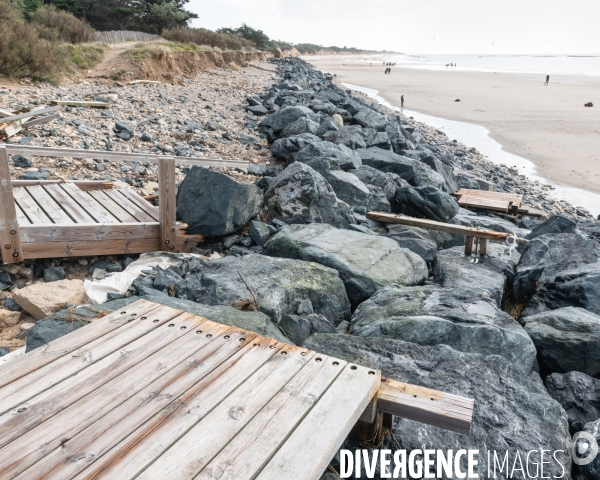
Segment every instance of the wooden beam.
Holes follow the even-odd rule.
[[[160,228],[158,222],[139,223],[100,224],[96,223],[88,224],[60,225],[47,225],[43,226],[35,225],[24,226],[20,227],[21,237],[22,243],[53,242],[90,242],[102,240],[126,240],[135,239],[139,240],[150,239],[157,240],[160,236]]]
[[[91,150],[42,147],[15,145],[5,145],[9,155],[19,154],[22,155],[54,157],[97,159],[117,161],[129,161],[141,163],[149,163],[158,164],[160,159],[169,158],[175,159],[175,162],[182,165],[206,167],[211,166],[248,168],[249,163],[244,161],[207,158],[181,157],[168,156],[145,154],[139,154],[119,152],[111,152]]]
[[[26,122],[22,124],[22,128],[27,128],[32,126],[49,122],[56,119],[60,118],[60,114],[56,113],[53,114],[37,118]]]
[[[489,252],[489,239],[485,239],[481,238],[483,239],[479,239],[479,251],[480,255],[487,255]]]
[[[426,219],[420,219],[406,216],[374,212],[368,212],[366,218],[385,223],[389,223],[400,224],[438,231],[481,238],[486,238],[490,240],[505,241],[507,237],[512,235],[508,233],[470,227],[439,222]],[[516,240],[520,243],[528,243],[526,239],[519,238]]]
[[[404,383],[388,379],[382,379],[378,394],[377,408],[379,412],[394,415],[468,435],[470,431],[475,400],[464,397]]]
[[[81,191],[104,190],[111,189],[115,186],[113,182],[105,181],[71,181],[65,182],[61,180],[12,180],[12,187],[26,187],[39,185],[43,186],[47,185],[67,183],[72,183],[78,187]]]
[[[166,251],[175,251],[176,247],[176,239],[177,235],[176,230],[176,182],[175,163],[174,159],[161,159],[158,168],[158,177],[160,202],[159,203],[159,213],[161,233],[161,250]]]
[[[8,117],[2,118],[2,122],[12,122],[20,119],[27,118],[47,113],[53,112],[60,109],[60,105],[55,107],[49,107],[31,111],[15,115]]]
[[[89,101],[62,100],[53,100],[50,102],[54,105],[65,106],[76,106],[102,108],[108,108],[109,104],[105,102]]]
[[[475,237],[471,235],[467,235],[466,238],[465,246],[465,250],[464,251],[465,255],[470,255],[472,254],[474,245]]]
[[[8,154],[5,147],[0,146],[0,242],[1,258],[3,263],[15,263],[23,260],[23,255],[20,238],[19,228],[16,209],[13,195],[12,186],[8,162]]]

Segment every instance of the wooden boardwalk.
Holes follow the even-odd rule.
[[[461,188],[459,191],[453,194],[458,198],[458,203],[461,207],[496,211],[507,214],[520,214],[538,217],[544,217],[545,213],[523,204],[523,196],[519,194],[505,193],[493,191],[488,191],[468,189]]]
[[[381,385],[380,372],[228,326],[141,299],[122,310],[111,313],[0,368],[0,477],[4,479],[167,479],[216,478],[255,479],[318,479]],[[453,412],[461,409],[453,404]]]

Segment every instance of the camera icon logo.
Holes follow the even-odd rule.
[[[578,465],[586,465],[592,462],[597,457],[599,450],[598,442],[596,440],[594,436],[586,432],[580,431],[573,436],[572,457],[574,463]]]

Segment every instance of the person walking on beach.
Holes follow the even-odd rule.
[[[546,80],[544,85],[548,85],[549,84],[549,80],[550,76],[548,75],[546,75]]]
[[[404,106],[404,95],[401,95],[401,108],[405,107]]]

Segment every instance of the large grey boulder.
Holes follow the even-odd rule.
[[[387,437],[382,447],[395,451],[401,448],[409,451],[427,449],[440,450],[479,449],[479,463],[475,470],[481,478],[487,478],[487,451],[496,451],[502,456],[508,451],[511,469],[517,452],[524,464],[526,452],[542,448],[551,450],[565,467],[564,475],[562,466],[550,458],[551,464],[544,464],[544,475],[569,480],[571,460],[569,452],[571,444],[566,414],[559,404],[550,397],[542,385],[517,369],[514,364],[498,356],[488,356],[459,352],[446,345],[424,346],[387,338],[360,338],[349,335],[319,334],[310,337],[303,346],[322,353],[380,370],[385,377],[474,399],[474,411],[471,430],[468,436],[396,416],[392,431],[394,437]],[[534,454],[529,459],[539,462],[539,457]],[[497,479],[511,478],[506,475],[498,474]],[[544,460],[548,461],[550,455],[546,452]],[[465,461],[461,466],[465,472]],[[395,441],[401,441],[400,448]]]
[[[531,298],[522,314],[523,317],[538,313],[570,306],[583,308],[600,316],[600,264],[596,263],[571,270],[562,271],[541,284]]]
[[[402,213],[411,216],[422,217],[442,222],[446,222],[455,216],[458,212],[458,204],[450,195],[434,187],[403,187],[397,189],[393,207],[394,213]]]
[[[429,155],[420,161],[428,166],[433,170],[442,176],[444,180],[444,185],[441,187],[444,191],[451,194],[455,192],[459,189],[451,166],[444,163],[438,158],[432,155]]]
[[[299,135],[275,140],[271,147],[271,153],[278,159],[288,162],[292,161],[292,155],[306,147],[308,145],[320,142],[323,142],[319,137],[309,133],[304,133]]]
[[[338,200],[331,186],[322,175],[307,165],[297,161],[289,166],[273,180],[265,194],[265,203],[268,209],[270,217],[278,219],[288,223],[327,223],[337,227],[342,227],[356,222],[347,204]]]
[[[581,308],[568,307],[521,318],[521,323],[534,342],[537,349],[540,366],[549,372],[565,373],[571,371],[578,371],[594,377],[600,377],[600,317]]]
[[[300,306],[309,302],[314,313],[322,314],[335,326],[350,317],[350,306],[343,283],[337,271],[315,263],[298,260],[270,257],[254,254],[240,257],[230,256],[214,260],[206,261],[198,259],[192,260],[189,265],[190,272],[182,283],[176,287],[177,297],[208,305],[229,305],[256,301],[259,306],[259,311],[267,315],[273,323],[279,323],[284,315],[298,315]]]
[[[388,232],[387,236],[395,241],[402,247],[410,250],[420,256],[426,263],[430,264],[436,257],[438,248],[435,239],[430,235],[429,231],[415,227],[400,225],[388,224],[386,227]]]
[[[290,137],[299,135],[307,133],[311,134],[316,135],[319,129],[320,124],[314,121],[307,117],[301,117],[294,121],[293,123],[289,124],[282,130],[281,135],[284,137]]]
[[[469,211],[461,208],[456,216],[452,219],[450,223],[477,228],[482,228],[505,233],[514,233],[521,238],[526,236],[529,232],[529,230],[517,227],[515,224],[507,220],[497,217],[478,214],[474,214],[473,212],[465,213]]]
[[[330,170],[327,176],[325,177],[333,189],[338,198],[350,206],[353,211],[360,214],[365,215],[367,212],[371,195],[369,189],[361,182],[359,178],[351,173],[340,170]]]
[[[432,285],[411,287],[393,285],[378,290],[370,299],[359,305],[352,317],[351,334],[363,337],[380,337],[388,339],[396,339],[428,346],[444,344],[462,352],[500,355],[514,363],[513,367],[528,374],[535,366],[536,351],[533,343],[523,328],[507,314],[498,308],[493,298],[475,291],[452,289],[443,289]]]
[[[590,264],[596,264],[600,258],[600,245],[596,242],[583,235],[571,233],[564,233],[560,234],[544,234],[536,237],[526,245],[521,260],[517,266],[511,294],[514,300],[530,296],[535,290],[538,282],[544,283],[552,277],[562,271],[575,269]]]
[[[549,393],[554,399],[560,403],[566,412],[569,420],[569,424],[572,432],[581,431],[587,423],[600,419],[600,381],[580,372],[573,371],[565,374],[553,373],[545,378],[546,387]]]
[[[349,126],[345,126],[336,131],[327,132],[323,137],[324,140],[332,143],[344,145],[350,149],[354,150],[366,147],[366,137],[360,126],[356,125],[351,125]]]
[[[355,122],[363,127],[369,127],[374,129],[380,132],[385,132],[387,121],[384,116],[376,112],[369,108],[363,108],[356,114],[355,114],[353,118]]]
[[[382,172],[374,168],[365,165],[359,168],[347,171],[357,176],[368,189],[370,193],[368,201],[368,210],[378,212],[391,212],[391,207],[390,202],[394,200],[397,184],[394,180],[395,174],[387,173]],[[400,178],[396,176],[400,181]]]
[[[319,128],[316,134],[320,137],[324,136],[327,132],[339,130],[340,126],[335,122],[333,118],[328,115],[322,114],[320,120],[319,124]]]
[[[265,250],[266,255],[304,260],[318,263],[337,270],[346,287],[347,294],[352,306],[355,307],[368,298],[380,287],[392,284],[415,285],[422,283],[427,279],[427,266],[419,256],[401,247],[391,239],[348,230],[340,230],[324,224],[312,224],[308,225],[294,225],[279,232],[268,243]]]
[[[313,161],[317,158],[327,158],[332,165],[337,165],[338,169],[346,170],[359,168],[363,165],[358,154],[344,145],[339,145],[326,141],[315,142],[303,148],[297,153],[293,154],[293,161],[305,163]]]
[[[256,216],[263,206],[263,193],[259,188],[252,184],[239,183],[225,175],[205,168],[193,167],[184,179],[179,188],[177,196],[177,219],[188,224],[188,233],[201,234],[207,237],[215,237],[230,234],[244,227],[250,219]]]
[[[371,147],[375,147],[387,150],[391,150],[391,143],[389,138],[386,132],[380,132],[372,128],[364,128],[363,130],[366,136],[366,144],[367,148]]]
[[[575,233],[577,229],[577,222],[569,218],[558,215],[552,215],[546,221],[534,228],[526,238],[531,240],[546,234]]]
[[[458,188],[489,191],[495,191],[496,185],[492,182],[480,177],[467,172],[461,171],[455,171],[454,173]]]
[[[275,134],[279,134],[284,128],[293,123],[300,118],[309,116],[313,114],[312,110],[304,106],[288,106],[280,109],[261,122],[261,124],[270,125]]]
[[[446,288],[470,290],[482,292],[486,292],[495,298],[497,306],[501,306],[506,280],[506,271],[512,272],[521,255],[515,250],[510,251],[508,247],[495,243],[490,243],[488,254],[479,258],[476,264],[470,256],[465,256],[463,247],[455,247],[439,251],[433,270],[435,280]]]

